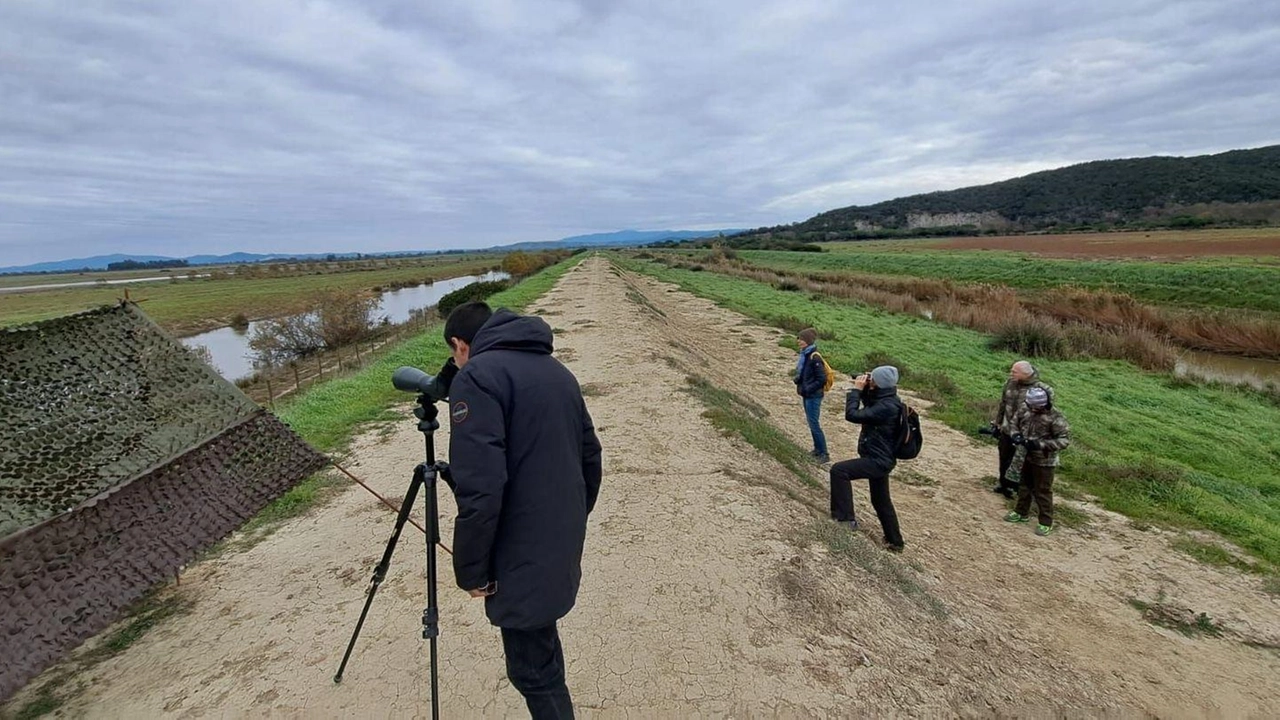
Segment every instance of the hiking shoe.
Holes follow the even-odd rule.
[[[1050,525],[1045,525],[1041,524],[1036,527],[1035,534],[1039,536],[1046,536],[1050,534],[1054,531],[1054,527]]]
[[[904,552],[905,546],[902,544],[896,544],[885,542],[881,545],[888,551],[896,554],[900,554]]]
[[[858,521],[856,520],[842,521],[850,530],[855,532],[858,531],[859,527]]]
[[[998,485],[992,488],[993,493],[1002,495],[1008,499],[1012,499],[1015,495],[1012,489],[1002,485]]]
[[[1018,523],[1025,523],[1029,522],[1029,519],[1015,511],[1010,511],[1004,518],[1005,522]]]
[[[813,457],[818,463],[823,464],[830,462],[829,454],[814,454]]]

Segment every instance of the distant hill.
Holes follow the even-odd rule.
[[[867,206],[851,206],[824,212],[806,221],[786,226],[758,229],[744,233],[738,243],[752,237],[768,236],[795,241],[849,238],[887,234],[931,234],[940,229],[967,229],[967,233],[1059,229],[1087,226],[1122,227],[1128,225],[1191,227],[1212,224],[1280,224],[1280,145],[1192,157],[1155,157],[1093,161],[985,185],[903,197]]]
[[[145,262],[170,260],[174,259],[162,256],[143,255],[111,254],[68,260],[38,263],[30,265],[0,268],[0,273],[12,273],[73,272],[86,269],[103,270],[111,263],[131,260]]]
[[[177,258],[163,256],[115,254],[0,268],[0,274],[73,272],[84,270],[106,270],[109,264],[131,260],[141,262],[184,260],[191,266],[263,262],[273,260],[295,259],[299,260],[348,259],[359,257],[375,257],[425,255],[459,251],[434,251],[397,251],[381,253],[285,253],[263,254],[239,252],[221,255],[206,254]],[[583,247],[632,247],[660,240],[683,240],[741,232],[741,229],[699,231],[677,230],[632,230],[568,237],[553,241],[521,243],[487,248],[484,252],[521,250],[530,251],[553,249],[573,249]],[[482,252],[480,249],[465,252]]]

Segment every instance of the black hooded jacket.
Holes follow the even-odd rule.
[[[859,457],[872,459],[890,469],[896,465],[895,448],[900,438],[903,407],[895,388],[874,388],[869,390],[860,391],[855,389],[849,391],[846,400],[846,421],[862,425],[858,443]]]
[[[579,586],[587,517],[597,499],[602,477],[601,450],[577,380],[552,354],[552,331],[544,320],[499,309],[474,337],[468,360],[454,379],[449,394],[451,428],[449,457],[459,511],[455,525],[453,563],[458,586],[469,591],[496,582],[496,592],[485,600],[489,621],[500,627],[520,629],[540,628],[559,620],[573,607]]]

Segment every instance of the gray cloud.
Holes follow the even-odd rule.
[[[0,265],[118,251],[181,255],[195,252],[379,250],[470,247],[624,228],[753,226],[801,220],[828,208],[983,182],[1090,159],[1158,154],[1195,154],[1278,142],[1280,9],[1257,2],[1121,2],[980,0],[948,7],[917,1],[870,5],[818,0],[707,3],[477,0],[406,3],[389,0],[253,0],[53,3],[15,0],[0,4]]]

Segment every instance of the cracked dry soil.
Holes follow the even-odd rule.
[[[532,308],[556,328],[557,353],[584,384],[605,451],[605,482],[588,530],[579,606],[561,623],[571,692],[582,717],[787,717],[1034,714],[1262,717],[1280,708],[1280,604],[1251,575],[1200,565],[1169,548],[1170,533],[1138,530],[1125,519],[1084,504],[1091,525],[1043,539],[999,521],[1004,509],[982,482],[994,463],[994,451],[925,417],[926,447],[920,459],[904,464],[893,491],[909,549],[902,557],[886,555],[871,542],[879,533],[863,486],[854,486],[866,536],[840,538],[823,518],[826,496],[747,444],[712,427],[698,399],[684,390],[688,374],[699,374],[767,410],[767,419],[799,445],[808,442],[802,411],[787,377],[795,356],[778,345],[781,334],[670,286],[624,272],[598,257],[586,260]],[[59,713],[97,717],[426,717],[430,715],[427,646],[420,637],[426,563],[422,535],[407,526],[341,685],[331,681],[364,599],[362,591],[394,525],[394,514],[354,485],[247,550],[224,554],[189,567],[175,590],[195,602],[191,613],[168,621],[79,680],[85,687]],[[444,717],[525,717],[522,700],[505,679],[498,632],[486,622],[481,605],[455,589],[448,557],[440,553],[440,677]],[[404,421],[360,437],[346,466],[397,503],[422,455],[422,439],[404,407]],[[1188,637],[1147,624],[1127,600],[1158,595],[1222,621],[1222,638]],[[853,455],[857,430],[843,421],[839,392],[823,409],[833,457]],[[440,493],[442,537],[450,544],[454,506],[446,489]],[[442,456],[448,445],[447,425],[435,437]],[[825,485],[825,471],[814,465],[811,478]]]

